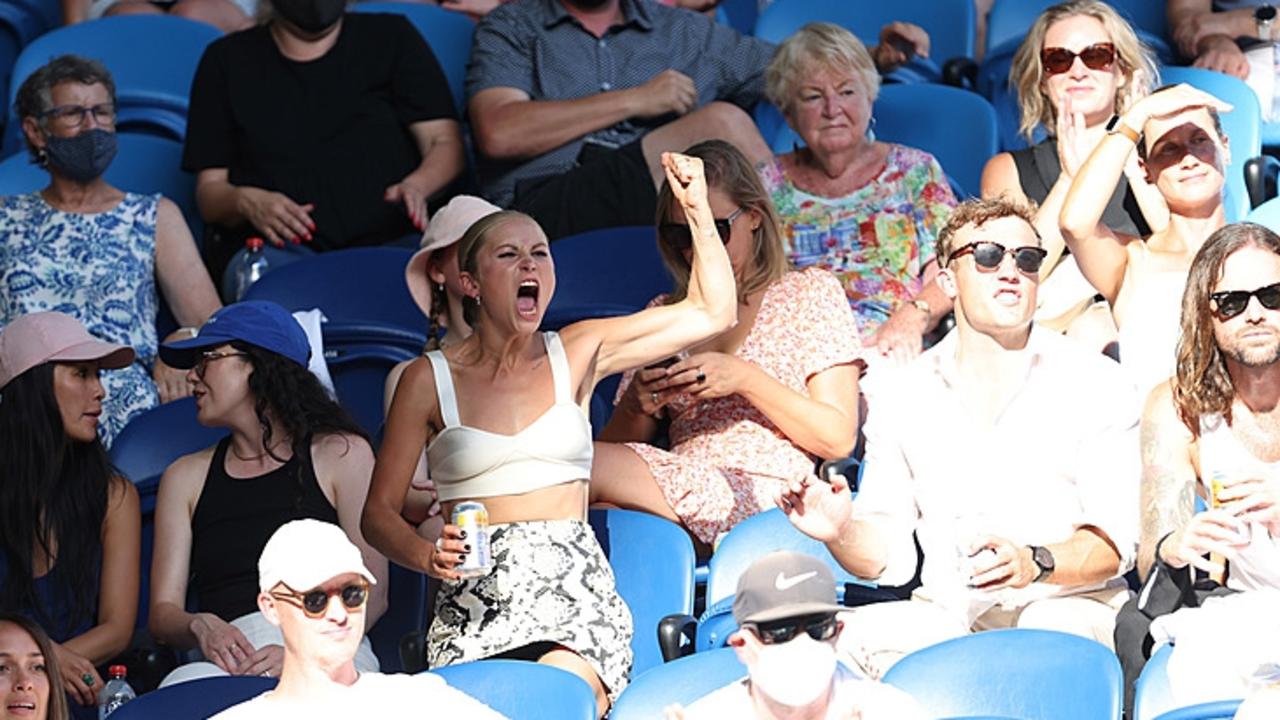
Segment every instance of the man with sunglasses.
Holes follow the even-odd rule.
[[[279,682],[276,688],[214,716],[218,720],[250,720],[301,717],[392,717],[415,707],[429,708],[433,717],[499,719],[503,717],[475,699],[449,687],[440,677],[428,674],[392,675],[356,672],[354,658],[365,629],[365,611],[370,585],[377,581],[364,565],[359,551],[339,526],[309,518],[284,524],[270,537],[259,559],[259,607],[268,621],[280,627],[284,637],[285,656]]]
[[[1117,628],[1117,648],[1151,647],[1147,632],[1152,618],[1173,608],[1159,608],[1163,597],[1202,596],[1207,587],[1197,570],[1233,591],[1280,590],[1280,236],[1259,225],[1244,223],[1227,226],[1211,234],[1193,260],[1183,300],[1177,374],[1150,394],[1142,420],[1142,515],[1138,568],[1147,581],[1136,605],[1147,617]],[[1238,633],[1214,631],[1215,638],[1179,638],[1179,644],[1195,642],[1204,657],[1195,663],[1205,674],[1203,688],[1238,685],[1242,639]],[[1134,679],[1147,652],[1136,657],[1120,654],[1127,671]],[[1199,495],[1208,507],[1197,514],[1194,499]]]
[[[910,600],[865,606],[846,614],[846,635],[856,641],[841,645],[866,672],[877,678],[901,656],[926,645],[977,630],[1015,626],[1056,629],[1110,643],[1116,614],[1129,595],[1123,574],[1131,564],[1136,544],[1138,400],[1119,367],[1107,357],[1032,323],[1044,252],[1032,223],[1032,210],[1002,198],[967,201],[959,205],[938,237],[939,285],[955,302],[956,330],[910,365],[871,376],[864,477],[856,501],[850,503],[848,486],[839,476],[830,483],[795,482],[777,502],[800,530],[826,543],[838,562],[855,574],[888,585],[905,585],[916,573],[915,533],[923,554],[919,586]]]
[[[844,608],[837,603],[834,577],[826,564],[810,556],[793,552],[774,552],[754,562],[740,577],[733,603],[734,616],[740,627],[728,639],[748,673],[747,677],[719,689],[691,704],[686,710],[673,709],[668,712],[668,720],[718,720],[722,718],[780,720],[784,718],[888,720],[912,720],[925,717],[918,705],[902,691],[864,678],[837,662],[836,642],[844,626],[836,614]]]

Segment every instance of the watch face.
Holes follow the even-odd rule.
[[[1036,547],[1033,551],[1033,561],[1042,569],[1050,572],[1055,568],[1054,558],[1051,552],[1046,547]]]
[[[1277,15],[1277,11],[1275,7],[1269,5],[1265,5],[1256,9],[1255,14],[1255,19],[1262,22],[1269,22],[1274,20]]]

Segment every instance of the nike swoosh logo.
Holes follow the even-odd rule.
[[[775,580],[775,588],[780,591],[784,591],[788,590],[802,582],[816,576],[816,571],[812,571],[789,578],[785,577],[783,573],[779,572]]]

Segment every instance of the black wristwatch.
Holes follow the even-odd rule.
[[[1254,12],[1254,16],[1258,37],[1263,40],[1268,41],[1272,40],[1272,33],[1277,14],[1277,9],[1273,6],[1268,4],[1257,7]]]
[[[1054,572],[1055,566],[1055,560],[1052,552],[1045,547],[1041,546],[1029,546],[1032,552],[1032,556],[1034,563],[1039,567],[1040,571],[1034,582],[1042,582]]]

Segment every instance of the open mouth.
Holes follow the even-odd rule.
[[[516,304],[517,311],[520,315],[528,317],[535,316],[537,311],[539,291],[539,286],[536,280],[527,280],[522,282],[517,291]]]
[[[994,299],[1001,304],[1010,305],[1016,304],[1021,299],[1021,293],[1015,289],[1009,288],[1003,288],[994,293]]]
[[[13,714],[23,715],[30,714],[34,714],[36,707],[35,703],[20,703],[11,703],[6,705],[6,710]]]

